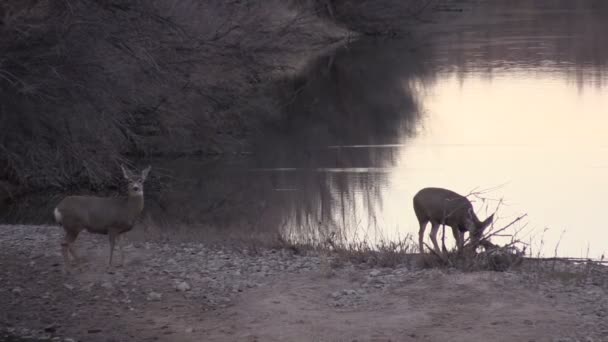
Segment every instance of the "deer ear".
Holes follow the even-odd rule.
[[[486,225],[489,226],[491,223],[492,225],[492,223],[494,219],[494,214],[490,215],[485,221]]]
[[[482,226],[484,230],[492,224],[494,218],[494,214],[493,214],[488,217],[482,222]]]
[[[124,178],[128,180],[130,180],[131,176],[131,174],[129,170],[128,170],[121,164],[120,166],[123,173]]]
[[[147,168],[142,171],[142,179],[145,180],[147,178],[148,174],[149,173],[151,169],[151,165],[150,164]]]

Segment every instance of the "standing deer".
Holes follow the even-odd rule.
[[[79,233],[85,229],[91,233],[108,235],[110,247],[109,266],[112,267],[112,262],[114,247],[121,234],[128,232],[132,229],[136,220],[144,208],[144,191],[143,184],[151,168],[149,165],[140,175],[135,175],[121,165],[123,175],[128,182],[128,197],[122,197],[69,196],[63,199],[54,210],[54,215],[56,222],[63,226],[66,234],[61,244],[61,250],[67,270],[69,266],[68,251],[77,262],[78,258],[73,245]],[[121,243],[119,245],[122,265],[124,257]]]
[[[413,201],[414,210],[420,226],[419,235],[419,246],[421,255],[424,251],[423,242],[425,228],[428,222],[432,224],[430,236],[435,252],[439,255],[439,248],[436,236],[440,225],[446,225],[451,227],[455,239],[456,239],[458,251],[461,252],[464,246],[464,233],[468,231],[472,239],[479,240],[482,236],[485,229],[492,223],[494,214],[490,215],[485,221],[480,221],[475,214],[471,203],[467,198],[447,189],[429,187],[421,190],[414,196]]]

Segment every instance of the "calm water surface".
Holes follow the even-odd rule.
[[[150,199],[145,206],[158,222],[172,215],[191,226],[199,226],[225,234],[254,235],[283,233],[294,239],[319,239],[333,231],[350,242],[400,239],[419,230],[412,208],[412,196],[425,186],[447,187],[462,194],[490,189],[473,203],[481,219],[498,208],[496,227],[502,227],[521,214],[529,215],[513,228],[522,229],[518,237],[529,243],[533,254],[557,255],[599,257],[608,250],[608,234],[603,217],[608,208],[608,46],[605,35],[608,30],[608,1],[463,1],[464,13],[451,13],[452,24],[433,27],[406,40],[358,41],[306,63],[298,73],[279,87],[286,115],[268,124],[252,146],[245,148],[249,157],[209,164],[190,160],[155,161],[155,181],[146,190]]]
[[[290,107],[291,118],[272,139],[265,135],[263,147],[272,157],[258,159],[259,171],[274,173],[275,204],[284,209],[290,203],[285,225],[296,236],[304,231],[314,235],[319,223],[323,230],[338,230],[350,241],[404,238],[408,233],[416,235],[418,228],[411,204],[413,195],[424,186],[441,186],[466,194],[474,190],[490,190],[474,201],[482,219],[499,207],[496,227],[502,227],[523,213],[529,215],[513,228],[523,229],[517,237],[529,243],[532,253],[578,257],[598,257],[608,250],[608,232],[601,216],[608,208],[608,96],[606,66],[608,55],[603,32],[608,32],[608,25],[604,23],[608,7],[596,1],[550,2],[538,5],[521,2],[503,6],[498,2],[467,12],[454,26],[439,33],[417,37],[403,46],[398,44],[358,43],[335,53],[330,61],[320,60],[308,70],[298,97]]]

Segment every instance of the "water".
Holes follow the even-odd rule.
[[[517,236],[529,244],[528,249],[546,256],[599,257],[608,250],[608,230],[604,228],[603,216],[608,190],[608,54],[605,34],[608,30],[608,2],[595,0],[563,1],[496,1],[462,1],[465,12],[444,14],[452,18],[450,25],[438,24],[405,40],[359,41],[305,63],[299,73],[279,87],[286,116],[267,124],[251,146],[245,148],[246,156],[209,164],[190,159],[152,161],[155,180],[147,189],[147,209],[157,222],[173,217],[185,222],[187,229],[200,229],[207,238],[215,234],[225,235],[273,236],[279,231],[294,239],[320,238],[334,231],[349,241],[397,240],[419,231],[412,207],[412,196],[425,186],[445,187],[461,193],[490,189],[473,203],[482,219],[498,208],[496,227],[504,226],[520,215],[528,215],[513,227],[522,231]]]
[[[529,243],[528,250],[548,256],[599,257],[607,251],[608,230],[603,229],[602,213],[608,203],[603,199],[608,191],[608,97],[606,65],[608,55],[602,34],[607,31],[608,5],[596,1],[496,2],[483,4],[466,13],[452,26],[430,35],[422,35],[404,44],[359,43],[335,54],[330,65],[319,62],[305,77],[307,85],[289,109],[295,118],[281,128],[283,134],[267,143],[264,150],[272,157],[258,160],[289,191],[281,194],[279,204],[289,201],[299,202],[296,216],[304,212],[307,219],[286,217],[288,230],[297,236],[303,231],[314,235],[314,226],[340,231],[351,241],[403,238],[407,233],[417,234],[418,227],[411,205],[412,196],[424,186],[441,186],[466,194],[474,190],[492,189],[474,202],[482,219],[498,208],[496,227],[502,227],[524,213],[528,216],[513,228],[522,230],[517,237]],[[300,156],[305,151],[310,152],[308,158]]]

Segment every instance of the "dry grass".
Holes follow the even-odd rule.
[[[411,265],[415,258],[415,246],[409,237],[398,241],[381,241],[374,246],[364,242],[341,245],[332,247],[331,250],[335,256],[337,265],[346,261],[357,264],[365,264],[372,267],[395,267],[401,265]]]
[[[483,248],[480,252],[472,253],[472,244],[465,245],[465,252],[461,254],[454,250],[440,256],[433,253],[418,254],[418,245],[411,236],[395,241],[381,241],[372,245],[366,242],[346,243],[335,241],[335,235],[331,235],[323,240],[291,241],[285,239],[278,233],[245,233],[240,229],[230,233],[206,227],[176,226],[169,223],[162,224],[147,217],[134,230],[128,233],[128,239],[133,242],[142,242],[149,241],[171,243],[202,243],[223,248],[229,248],[244,254],[255,256],[262,255],[270,250],[281,250],[300,255],[315,255],[320,258],[322,275],[330,278],[336,269],[348,264],[362,265],[366,267],[406,267],[412,269],[428,268],[455,269],[466,272],[487,271],[503,272],[507,271],[518,272],[529,278],[532,284],[558,282],[569,285],[595,285],[608,289],[608,268],[605,260],[557,258],[542,258],[538,256],[525,256],[524,251],[512,245],[499,246],[484,240],[479,243]]]
[[[494,245],[478,253],[471,252],[471,246],[465,246],[465,252],[460,254],[456,251],[452,251],[448,252],[443,255],[429,254],[425,254],[420,257],[419,266],[423,268],[451,267],[466,271],[505,271],[514,269],[521,265],[524,259],[524,255],[522,251],[512,246],[498,246]]]
[[[578,286],[583,285],[594,285],[608,290],[608,266],[606,260],[602,259],[598,260],[579,258],[526,258],[522,264],[521,269],[524,274],[528,275],[535,284],[550,282],[557,282],[566,285]]]
[[[232,247],[247,254],[258,255],[270,249],[285,250],[297,254],[312,254],[320,256],[323,270],[328,277],[333,273],[332,269],[348,264],[366,265],[370,267],[451,268],[467,271],[520,271],[539,281],[543,279],[577,283],[590,283],[604,286],[608,286],[608,279],[604,260],[557,258],[558,242],[555,248],[556,257],[548,259],[541,256],[541,249],[537,250],[535,256],[528,247],[533,243],[523,244],[518,237],[526,225],[523,214],[501,226],[492,225],[479,241],[466,240],[464,249],[462,253],[452,250],[439,255],[433,252],[419,255],[416,239],[409,235],[396,240],[384,238],[372,239],[372,235],[377,237],[383,231],[379,229],[370,236],[370,228],[355,231],[355,238],[349,237],[337,227],[332,225],[315,227],[310,227],[302,232],[283,235],[275,231],[250,230],[237,227],[220,229],[203,226],[183,225],[176,226],[169,222],[162,222],[146,216],[139,228],[130,233],[131,239],[137,241],[196,242]],[[504,242],[505,235],[507,243],[501,246],[490,242],[493,238],[503,238]],[[497,212],[503,201],[496,200],[496,208],[493,212]],[[541,238],[540,246],[544,246],[544,242]]]

